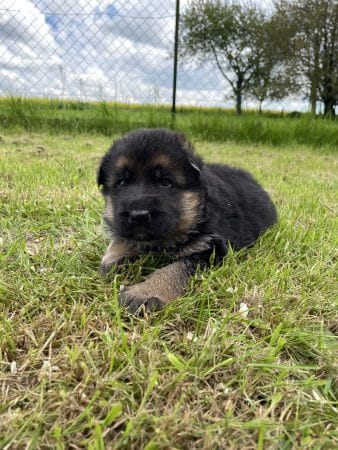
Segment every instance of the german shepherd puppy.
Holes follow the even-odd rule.
[[[103,256],[101,264],[101,273],[106,273],[112,268],[145,253],[165,253],[171,257],[171,263],[154,271],[145,281],[122,290],[119,295],[119,303],[133,313],[141,309],[150,310],[159,309],[184,293],[190,276],[194,274],[198,267],[208,267],[211,259],[218,264],[226,256],[229,243],[234,250],[253,244],[265,230],[277,221],[276,209],[269,196],[250,174],[241,169],[215,164],[206,164],[195,154],[192,146],[182,134],[164,129],[138,129],[115,141],[102,160],[98,172],[97,181],[102,190],[105,201],[104,220],[111,242]]]

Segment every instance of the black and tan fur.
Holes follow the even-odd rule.
[[[235,250],[250,245],[270,226],[277,221],[276,210],[270,198],[249,173],[229,166],[205,163],[195,154],[191,145],[182,134],[164,129],[139,129],[117,140],[103,158],[98,173],[98,181],[105,199],[104,221],[111,241],[101,261],[101,272],[106,273],[114,266],[118,266],[145,253],[165,253],[171,257],[172,263],[158,269],[143,282],[122,290],[119,297],[120,304],[135,313],[141,307],[147,310],[158,309],[183,294],[189,279],[198,266],[207,267],[213,254],[216,264],[226,256],[229,243]]]

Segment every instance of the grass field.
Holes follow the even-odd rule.
[[[301,114],[294,116],[289,113],[279,113],[267,111],[261,116],[254,110],[244,111],[242,117],[237,117],[232,109],[180,107],[175,117],[171,115],[169,107],[158,105],[139,105],[117,104],[102,102],[94,102],[88,103],[72,101],[63,101],[44,99],[27,99],[11,97],[13,98],[0,98],[0,125],[8,129],[19,126],[29,131],[39,131],[43,130],[50,133],[99,133],[110,137],[139,127],[168,127],[177,129],[188,133],[196,138],[215,142],[224,141],[236,142],[241,144],[254,143],[272,146],[303,145],[317,149],[326,148],[338,151],[338,129],[337,120],[328,120],[318,116],[314,117],[309,114]]]
[[[117,294],[120,284],[127,285],[140,279],[157,264],[149,257],[130,265],[123,274],[112,273],[105,279],[98,274],[100,256],[107,244],[101,229],[102,200],[95,183],[95,173],[99,160],[112,139],[98,134],[42,133],[2,128],[0,136],[0,449],[7,449],[242,449],[332,449],[338,447],[337,358],[337,281],[335,273],[337,162],[332,146],[325,146],[317,151],[310,147],[280,143],[278,147],[203,140],[190,133],[199,153],[209,160],[229,163],[250,169],[271,194],[278,207],[280,222],[251,249],[229,255],[223,265],[193,277],[187,295],[162,311],[143,318],[133,318],[118,307]]]

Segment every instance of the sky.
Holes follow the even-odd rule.
[[[17,95],[33,97],[70,98],[83,101],[100,100],[140,103],[170,104],[172,96],[173,62],[172,57],[175,20],[175,0],[4,0],[0,0],[0,95]],[[179,64],[176,104],[233,107],[235,102],[229,98],[229,87],[213,64],[204,65],[198,69]],[[267,103],[264,107],[289,110],[307,110],[307,103],[294,99],[289,99],[278,103]],[[181,0],[181,11],[186,5],[188,0]],[[247,102],[244,106],[255,107],[255,103]],[[267,0],[256,0],[263,3]]]

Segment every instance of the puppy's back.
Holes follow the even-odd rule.
[[[232,245],[236,249],[250,245],[269,227],[277,222],[277,213],[274,205],[269,195],[259,184],[251,174],[242,169],[237,168],[225,165],[213,164],[206,164],[204,172],[209,208],[209,219],[215,232],[225,237]]]

